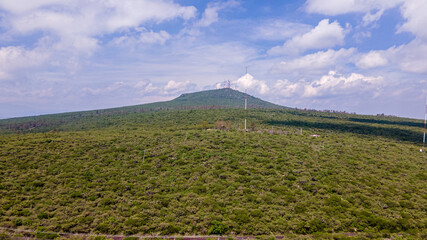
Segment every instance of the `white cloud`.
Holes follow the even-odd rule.
[[[263,22],[258,26],[253,29],[253,33],[250,37],[255,39],[278,40],[285,40],[293,36],[297,35],[301,35],[305,33],[310,31],[312,28],[310,25],[306,24],[290,22],[277,19],[273,19],[275,20],[270,20]]]
[[[427,42],[424,42],[421,38],[417,38],[407,44],[403,44],[397,47],[393,46],[386,50],[373,50],[366,54],[361,54],[355,58],[355,62],[356,66],[362,69],[366,69],[384,66],[386,66],[390,69],[412,73],[421,74],[427,74],[427,65],[425,64],[427,60]]]
[[[139,94],[143,94],[143,95],[147,94],[152,93],[159,90],[159,87],[155,87],[150,81],[146,82],[147,81],[140,81],[134,85],[134,88],[139,90]]]
[[[426,12],[427,8],[427,0],[418,0],[414,1],[414,0],[410,1],[405,1],[401,9],[402,16],[408,20],[398,29],[398,32],[402,32],[406,31],[412,33],[418,37],[427,40],[427,27],[426,29],[427,22],[427,16]]]
[[[159,89],[158,87],[153,86],[153,84],[151,83],[149,83],[145,86],[144,91],[146,93],[150,93],[155,91]]]
[[[187,20],[194,17],[196,12],[195,8],[191,6],[187,7],[178,5],[168,1],[151,1],[145,0],[137,1],[133,0],[113,1],[103,1],[99,0],[89,1],[80,0],[72,1],[64,1],[48,0],[27,4],[28,1],[18,0],[16,1],[4,1],[0,3],[0,7],[7,11],[7,20],[10,30],[14,34],[28,34],[39,31],[59,37],[61,42],[58,46],[62,46],[64,49],[71,47],[85,51],[95,48],[98,42],[97,37],[102,35],[137,27],[146,22],[150,21],[161,22],[175,18],[181,18]],[[159,40],[159,35],[153,34],[149,33],[142,36],[144,41],[153,41],[153,36]],[[166,37],[165,33],[160,32],[160,41]]]
[[[358,32],[353,35],[353,38],[357,41],[355,42],[361,43],[364,39],[371,38],[372,35],[370,31],[365,31],[363,32]]]
[[[319,13],[327,15],[337,15],[346,13],[351,12],[356,12],[361,11],[361,7],[356,4],[354,0],[326,0],[328,1],[322,0],[307,0],[306,5],[306,11],[310,13]]]
[[[344,14],[357,12],[368,13],[373,10],[383,10],[395,7],[396,6],[403,2],[403,0],[307,0],[306,5],[306,11],[310,13],[318,13],[332,16]]]
[[[373,68],[382,66],[386,66],[389,63],[387,59],[386,52],[384,51],[377,51],[373,50],[366,54],[361,55],[359,59],[355,63],[357,67],[364,69]]]
[[[132,96],[137,99],[141,99],[141,97],[154,96],[175,96],[182,92],[188,91],[194,88],[194,84],[189,81],[183,81],[183,82],[171,80],[166,85],[160,86],[154,86],[150,80],[145,81],[139,81],[134,84],[123,82],[122,81],[114,82],[104,87],[93,88],[91,87],[84,87],[80,90],[84,93],[86,97],[89,95],[100,97],[99,95],[110,96],[116,98],[120,96],[126,95],[130,97]]]
[[[293,97],[297,96],[306,98],[321,97],[326,97],[343,96],[368,92],[374,96],[378,94],[377,92],[383,82],[383,76],[375,77],[365,76],[361,74],[353,73],[346,77],[331,70],[328,75],[323,76],[318,80],[311,82],[303,80],[294,83],[287,80],[280,80],[275,83],[275,91],[280,95],[284,97]]]
[[[143,88],[149,83],[145,81],[140,81],[138,82],[134,85],[134,88],[139,89]]]
[[[57,69],[65,70],[68,74],[73,75],[84,67],[88,59],[95,51],[100,49],[104,43],[102,38],[109,34],[119,34],[130,32],[135,29],[138,33],[135,40],[142,44],[163,44],[172,37],[165,31],[154,32],[141,27],[147,23],[154,24],[177,18],[187,20],[196,16],[196,8],[192,6],[182,6],[167,0],[152,1],[144,0],[134,0],[112,1],[95,0],[91,1],[79,0],[74,1],[66,0],[41,0],[27,1],[23,0],[5,1],[0,0],[2,38],[25,40],[36,46],[31,49],[11,46],[0,50],[4,64],[0,65],[0,78],[12,78],[12,69],[29,69],[33,66],[55,67]],[[130,40],[125,34],[121,41]]]
[[[268,93],[270,89],[265,81],[255,79],[253,76],[248,73],[244,75],[238,79],[234,81],[232,81],[232,84],[236,86],[240,91],[244,91],[247,89],[255,91],[260,94],[264,94]]]
[[[279,80],[275,83],[274,88],[276,95],[280,98],[288,98],[293,97],[299,93],[303,93],[304,89],[304,87],[307,83],[305,81],[301,80],[298,82],[293,83],[288,80],[284,79],[286,80]]]
[[[393,47],[387,50],[388,53],[394,55],[394,61],[403,71],[417,73],[427,73],[427,64],[426,66],[427,58],[427,42],[421,41],[420,39],[416,39],[408,44],[399,46],[397,49]]]
[[[363,25],[367,26],[368,25],[374,22],[376,22],[380,19],[384,12],[384,9],[381,9],[374,13],[370,13],[370,12],[366,14],[363,18]]]
[[[363,23],[365,26],[380,19],[386,9],[387,10],[396,7],[400,7],[401,13],[402,15],[407,21],[398,28],[398,33],[407,31],[412,33],[418,37],[421,37],[427,39],[427,30],[425,26],[427,23],[427,15],[425,14],[427,7],[427,0],[307,0],[306,4],[306,11],[310,13],[318,13],[331,16],[357,12],[365,14],[363,18]]]
[[[181,82],[177,82],[171,79],[163,89],[163,94],[170,95],[176,94],[180,92],[182,92],[186,90],[190,87],[191,84],[190,81]]]
[[[159,31],[160,32],[155,32],[142,27],[143,28],[138,28],[136,29],[137,31],[129,35],[119,36],[121,37],[116,38],[111,41],[113,44],[122,45],[133,46],[139,44],[145,44],[147,45],[158,44],[162,45],[166,43],[166,41],[170,39],[171,35],[167,32],[163,30]]]
[[[201,27],[205,27],[209,26],[214,23],[219,21],[218,12],[219,10],[235,7],[239,5],[238,1],[233,0],[232,0],[225,2],[221,2],[209,3],[203,14],[201,19],[200,20],[196,25]]]
[[[385,10],[390,9],[396,7],[406,1],[404,0],[306,0],[305,8],[308,13],[318,13],[330,16],[333,16],[351,13],[365,13],[362,24],[365,26],[378,21],[382,16]]]
[[[311,30],[311,31],[301,35],[298,35],[289,40],[285,42],[283,46],[278,46],[274,47],[267,52],[271,55],[290,54],[295,54],[300,52],[304,52],[305,50],[314,49],[330,48],[335,46],[344,44],[344,40],[346,33],[344,29],[340,25],[337,21],[329,23],[329,19],[322,19],[316,27]]]
[[[62,0],[34,0],[30,1],[22,0],[17,0],[11,1],[3,0],[5,1],[0,1],[0,8],[3,8],[13,12],[21,14],[38,8],[45,5],[52,5],[61,3],[63,4],[66,2]]]
[[[334,66],[348,62],[356,51],[354,48],[346,49],[343,48],[337,51],[330,49],[326,51],[321,51],[290,60],[291,61],[283,61],[273,69],[273,72],[280,73],[287,73],[291,72],[300,71],[304,73],[311,72],[322,71],[326,69],[329,69]]]
[[[143,43],[151,44],[156,43],[164,44],[170,37],[170,36],[167,32],[162,30],[163,31],[158,32],[154,32],[152,31],[141,33],[139,37],[140,42]]]
[[[22,47],[11,46],[5,47],[0,48],[0,80],[5,79],[12,78],[15,72],[22,68],[27,68],[27,69],[38,66],[42,65],[47,59],[49,57],[47,53],[44,53],[38,49],[32,50],[27,50]]]

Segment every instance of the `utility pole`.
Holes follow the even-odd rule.
[[[245,89],[245,115],[244,130],[244,135],[246,141],[247,122],[247,89]],[[247,80],[247,66],[246,68],[246,72],[245,76]]]
[[[426,98],[425,115],[424,130],[423,141],[423,145],[422,152],[424,152],[425,145],[426,139],[426,130],[427,114],[427,96]]]

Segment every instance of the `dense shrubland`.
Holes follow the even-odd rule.
[[[419,152],[422,135],[422,122],[417,120],[291,110],[252,110],[248,112],[248,125],[250,129],[245,140],[241,129],[243,125],[243,111],[238,109],[214,109],[206,110],[165,111],[98,116],[93,115],[64,118],[53,116],[44,118],[39,127],[12,129],[9,124],[31,124],[31,120],[22,122],[1,121],[0,150],[0,227],[59,232],[121,234],[202,235],[215,234],[263,235],[288,233],[317,236],[334,232],[388,235],[398,233],[421,238],[427,237],[427,173],[426,168],[427,154]],[[314,133],[321,137],[310,137]]]

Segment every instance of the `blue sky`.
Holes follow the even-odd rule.
[[[322,110],[327,109],[368,114],[382,113],[404,117],[423,118],[427,88],[427,0],[367,0],[247,1],[151,0],[92,1],[74,0],[0,0],[0,118],[24,116],[114,107],[169,100],[183,93],[217,88],[230,79],[232,87],[269,101],[286,106]],[[249,74],[244,74],[247,65]]]

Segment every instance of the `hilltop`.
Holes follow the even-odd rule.
[[[177,98],[169,102],[164,103],[167,105],[174,106],[174,105],[181,106],[216,106],[224,108],[233,108],[244,107],[245,93],[235,90],[228,88],[223,88],[225,89],[210,90],[193,93],[183,94]],[[247,94],[246,96],[248,103],[247,108],[254,108],[277,109],[284,108],[283,106],[277,105],[260,99]]]

